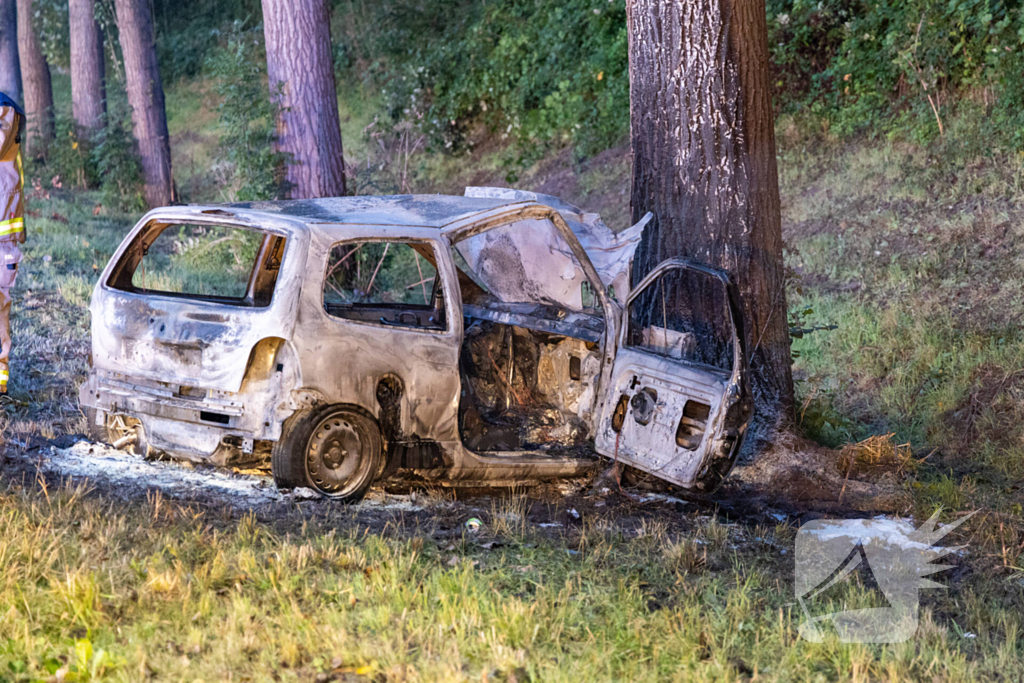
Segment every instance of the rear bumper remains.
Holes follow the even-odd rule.
[[[274,441],[280,438],[280,421],[273,413],[273,391],[256,394],[240,394],[137,379],[116,373],[94,369],[80,389],[80,402],[83,407],[94,408],[99,425],[110,414],[132,416],[142,423],[147,443],[153,448],[195,460],[223,464],[236,452],[251,453],[255,441]]]

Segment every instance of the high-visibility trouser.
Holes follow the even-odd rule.
[[[12,299],[10,294],[10,290],[5,288],[0,288],[0,387],[6,388],[9,376],[9,364],[8,360],[11,348],[10,319],[10,312]]]
[[[6,220],[0,222],[0,237],[16,234],[24,231],[24,217],[18,217]]]

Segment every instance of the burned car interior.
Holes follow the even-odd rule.
[[[466,327],[459,361],[463,387],[459,413],[460,435],[467,448],[481,452],[535,451],[555,455],[586,455],[589,433],[587,420],[594,395],[594,384],[600,369],[600,341],[605,324],[590,282],[575,256],[550,220],[530,218],[511,222],[468,237],[452,245],[457,266],[466,277],[460,278]],[[545,254],[543,260],[530,255],[538,252]]]

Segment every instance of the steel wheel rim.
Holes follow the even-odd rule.
[[[317,423],[309,440],[304,458],[306,478],[311,487],[330,497],[346,496],[356,489],[366,474],[370,459],[364,456],[368,440],[362,425],[343,414],[328,416]]]

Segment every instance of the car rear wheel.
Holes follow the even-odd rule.
[[[380,471],[383,458],[381,433],[374,419],[358,409],[336,406],[314,411],[306,411],[295,415],[285,423],[281,439],[274,446],[272,456],[272,472],[278,488],[310,487],[322,495],[343,502],[355,502],[362,498]]]

